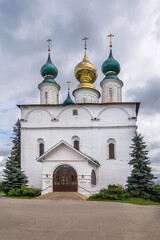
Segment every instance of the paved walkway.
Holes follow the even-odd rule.
[[[64,201],[42,200],[34,199],[30,200],[14,199],[0,199],[0,239],[5,240],[63,240],[140,240],[160,240],[160,206],[141,206],[128,204],[101,202],[89,202],[81,200],[73,201]]]
[[[5,198],[6,199],[7,198],[5,194],[0,194],[0,199],[4,199]]]

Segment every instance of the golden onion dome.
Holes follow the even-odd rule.
[[[87,55],[86,49],[87,51],[86,44],[86,38],[84,38],[85,42],[85,52],[83,60],[76,66],[74,71],[76,79],[81,83],[78,86],[78,88],[86,87],[89,88],[94,88],[95,90],[95,86],[91,83],[94,83],[96,80],[98,76],[97,70],[93,64],[89,62]]]

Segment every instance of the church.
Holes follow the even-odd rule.
[[[47,62],[41,68],[42,81],[38,86],[40,93],[40,104],[18,105],[21,111],[21,167],[27,176],[29,181],[29,187],[40,188],[43,194],[51,192],[77,192],[86,196],[99,192],[102,188],[106,188],[110,184],[118,184],[124,186],[131,171],[131,166],[129,165],[132,140],[135,131],[137,127],[136,124],[140,102],[122,102],[122,92],[123,82],[119,79],[118,75],[120,71],[120,64],[114,59],[112,51],[112,36],[110,33],[110,52],[108,58],[102,63],[102,71],[105,77],[100,81],[101,91],[100,93],[93,84],[97,79],[98,75],[96,67],[89,61],[87,54],[86,37],[83,40],[85,41],[84,56],[83,60],[77,64],[74,70],[75,76],[75,81],[78,81],[77,88],[73,90],[73,96],[71,96],[69,82],[68,83],[68,95],[63,103],[59,103],[60,86],[57,82],[58,71],[56,66],[52,63],[50,51],[50,39],[48,40],[48,57]]]

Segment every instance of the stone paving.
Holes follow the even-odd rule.
[[[102,202],[91,202],[80,200],[46,200],[32,199],[32,200],[1,198],[0,201],[0,239],[3,240],[76,240],[134,240],[160,240],[160,206],[141,206],[129,204]]]
[[[50,200],[86,200],[87,197],[84,196],[76,192],[50,192],[50,193],[37,197],[37,199],[38,199],[45,200],[43,199]]]

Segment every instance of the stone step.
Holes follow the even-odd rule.
[[[87,197],[76,192],[50,192],[52,193],[48,193],[38,197],[35,199],[43,199],[41,200],[45,199],[48,200],[46,199],[51,200],[86,200]]]

